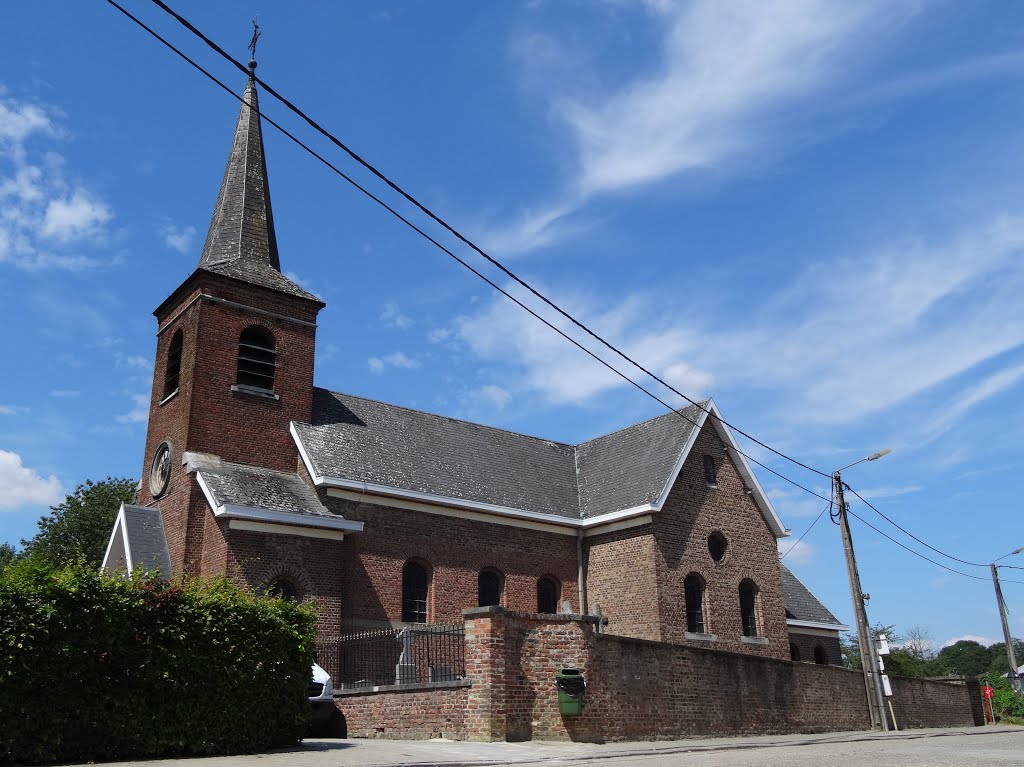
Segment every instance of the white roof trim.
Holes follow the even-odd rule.
[[[123,502],[119,508],[103,559],[101,565],[101,570],[106,570],[112,546],[119,530],[121,533],[122,545],[124,546],[126,566],[130,573],[131,567],[131,562],[126,527],[125,513],[124,509],[125,505]]]
[[[760,484],[746,459],[740,451],[737,443],[730,430],[722,420],[720,413],[713,400],[708,401],[708,411],[717,417],[711,420],[719,435],[728,448],[744,481],[753,492],[751,494],[767,523],[777,538],[789,537],[790,532],[784,525],[775,510],[770,500]]]
[[[456,498],[356,480],[322,475],[318,472],[297,431],[295,421],[290,422],[289,429],[302,460],[315,486],[343,488],[369,494],[408,499],[423,503],[462,508],[507,517],[577,528],[588,529],[617,521],[660,511],[667,499],[710,413],[716,416],[712,421],[720,437],[734,459],[740,474],[769,527],[777,538],[787,537],[790,533],[784,526],[748,463],[740,452],[738,445],[730,430],[726,427],[713,400],[709,400],[707,409],[701,412],[666,481],[655,502],[587,518],[561,517],[555,514],[531,511],[477,501]]]
[[[353,532],[361,532],[364,527],[364,522],[349,520],[342,517],[323,517],[269,509],[231,504],[219,504],[202,474],[201,470],[196,472],[196,479],[210,507],[217,517],[255,520],[296,526],[337,530]]]
[[[848,631],[850,627],[844,624],[837,624],[791,619],[787,619],[787,626],[798,628],[820,629],[839,632],[842,631]]]

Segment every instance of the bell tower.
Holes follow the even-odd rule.
[[[197,269],[154,312],[158,322],[156,357],[141,489],[135,502],[145,506],[160,506],[173,572],[192,575],[219,570],[217,547],[223,545],[202,492],[182,460],[198,454],[265,469],[295,472],[298,464],[297,449],[288,429],[291,421],[311,421],[316,316],[326,304],[282,274],[273,218],[254,73],[256,61],[249,61],[250,72],[221,185]]]

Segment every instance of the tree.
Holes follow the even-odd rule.
[[[1008,673],[1009,669],[1009,664],[1007,656],[1005,642],[999,642],[988,647],[991,656],[991,660],[987,670],[992,675],[1004,675]],[[1017,638],[1012,639],[1015,657],[1019,666],[1024,664],[1024,640]]]
[[[17,552],[11,544],[7,543],[0,544],[0,572],[17,556]]]
[[[72,561],[80,561],[87,566],[98,567],[102,562],[120,504],[132,502],[137,484],[132,478],[108,478],[97,483],[89,480],[81,484],[58,505],[51,507],[52,514],[42,516],[38,522],[39,532],[31,539],[22,541],[25,555],[42,558],[55,567],[61,567]]]
[[[961,640],[942,649],[936,657],[936,664],[944,673],[972,677],[976,677],[986,672],[992,662],[992,658],[990,650],[974,640]]]

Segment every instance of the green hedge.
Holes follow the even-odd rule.
[[[241,590],[225,580],[167,583],[143,577],[126,580],[79,567],[55,571],[31,559],[10,565],[0,576],[0,764],[255,752],[299,741],[308,719],[308,691],[314,639],[314,616],[309,608]]]

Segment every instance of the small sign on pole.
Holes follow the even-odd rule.
[[[893,695],[888,675],[881,675],[881,679],[885,696],[890,697]]]

